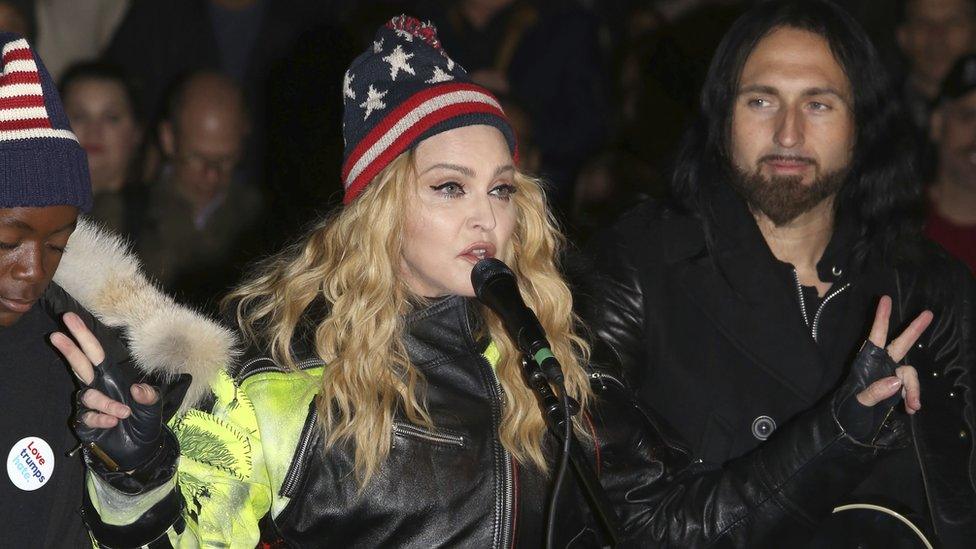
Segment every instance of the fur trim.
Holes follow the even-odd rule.
[[[199,403],[208,392],[209,385],[218,371],[229,366],[237,355],[237,342],[233,332],[188,307],[178,304],[150,281],[142,271],[139,261],[120,237],[97,227],[92,221],[80,218],[53,280],[107,326],[123,328],[134,360],[143,371],[167,374],[190,373],[194,379],[181,408],[185,410]]]

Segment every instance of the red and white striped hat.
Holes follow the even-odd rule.
[[[0,208],[74,205],[84,212],[90,210],[92,203],[91,187],[86,155],[70,127],[55,85],[39,58],[25,39],[17,34],[2,32],[0,36],[0,146]]]
[[[344,113],[343,130],[345,146],[342,176],[345,189],[344,203],[348,204],[395,158],[427,137],[458,127],[481,124],[497,127],[507,140],[513,155],[517,156],[516,136],[497,99],[486,89],[472,82],[463,68],[452,60],[441,47],[434,26],[401,14],[378,29],[373,46],[354,60],[344,77],[343,88]]]

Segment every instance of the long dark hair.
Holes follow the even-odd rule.
[[[846,11],[830,2],[822,0],[786,0],[761,3],[738,19],[723,38],[712,60],[700,97],[700,116],[686,133],[676,159],[672,182],[672,194],[679,205],[702,219],[708,242],[712,241],[712,185],[725,185],[730,161],[730,132],[733,108],[742,70],[749,55],[760,41],[777,28],[786,27],[809,31],[823,37],[848,78],[853,93],[856,137],[848,178],[836,199],[838,215],[852,218],[858,230],[853,259],[860,264],[869,259],[893,263],[912,259],[921,231],[920,185],[915,172],[915,138],[887,73],[866,33]]]

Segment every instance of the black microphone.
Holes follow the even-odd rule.
[[[515,275],[507,265],[498,259],[488,258],[477,262],[472,271],[471,280],[477,298],[500,317],[506,330],[520,351],[532,357],[541,368],[545,376],[552,384],[561,385],[564,381],[560,366],[553,354],[543,328],[535,314],[525,303],[519,291]]]

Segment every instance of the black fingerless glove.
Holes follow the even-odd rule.
[[[94,367],[94,378],[89,385],[78,392],[76,400],[77,406],[74,428],[85,449],[86,459],[93,471],[107,479],[111,473],[128,473],[142,484],[155,484],[154,479],[164,464],[159,461],[164,456],[174,464],[179,445],[163,424],[178,407],[188,389],[191,377],[183,374],[164,386],[158,387],[159,397],[154,404],[146,405],[136,402],[131,394],[131,386],[138,382],[135,368],[128,359],[118,363],[107,357],[104,362]],[[128,406],[131,411],[130,416],[120,420],[116,426],[108,429],[87,427],[81,420],[89,410],[81,401],[82,394],[91,389],[98,390],[110,398]]]
[[[846,433],[859,442],[880,447],[902,447],[908,443],[908,430],[903,419],[895,409],[901,398],[899,392],[873,406],[865,406],[858,401],[857,395],[873,383],[883,378],[895,375],[896,365],[885,349],[879,347],[866,340],[851,366],[848,377],[833,396],[833,409],[836,421]]]

